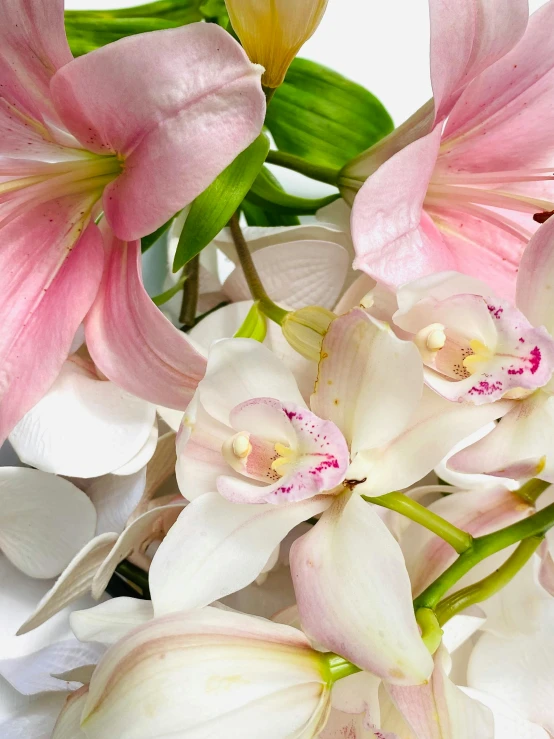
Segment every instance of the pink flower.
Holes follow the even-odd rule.
[[[192,200],[260,133],[265,107],[257,70],[231,36],[214,25],[200,24],[128,38],[73,61],[65,38],[62,0],[6,0],[2,4],[0,30],[0,280],[2,335],[0,341],[0,440],[51,386],[68,354],[75,333],[101,289],[87,324],[88,349],[101,370],[118,384],[148,400],[184,409],[205,367],[205,360],[179,331],[170,326],[148,299],[140,278],[140,240]],[[105,250],[95,219],[103,210],[105,215]]]
[[[554,208],[554,194],[552,189],[554,48],[551,30],[554,23],[554,2],[547,3],[528,20],[526,0],[495,0],[466,3],[452,3],[430,0],[431,24],[431,71],[435,105],[428,104],[389,137],[345,167],[345,185],[355,187],[368,177],[355,199],[352,216],[352,230],[357,256],[354,266],[393,287],[433,272],[452,269],[476,276],[484,276],[498,294],[513,299],[517,267],[524,247],[537,226],[534,219],[542,222]]]

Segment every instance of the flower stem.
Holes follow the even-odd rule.
[[[436,608],[436,616],[441,626],[458,613],[470,606],[488,599],[510,582],[531,557],[543,540],[543,536],[534,536],[522,541],[513,553],[495,572],[476,583],[454,593],[440,602]]]
[[[415,599],[414,604],[416,611],[420,608],[428,608],[435,609],[439,602],[445,595],[463,576],[484,559],[504,549],[525,539],[541,536],[554,526],[554,503],[542,510],[523,520],[492,533],[474,539],[470,547],[426,589]]]
[[[516,489],[515,494],[522,498],[525,502],[531,505],[534,505],[540,496],[551,484],[535,478],[530,480],[517,490]]]
[[[229,226],[233,239],[236,251],[248,285],[251,294],[254,300],[257,301],[260,309],[265,315],[280,326],[288,312],[275,304],[269,297],[262,283],[254,263],[249,249],[240,226],[238,215],[235,213],[231,218],[229,222]]]
[[[340,170],[326,166],[314,164],[300,157],[278,150],[270,150],[265,161],[300,173],[314,180],[337,186]]]
[[[331,683],[333,683],[343,678],[361,671],[357,666],[337,654],[329,653],[325,655],[330,673]]]
[[[183,294],[179,319],[185,331],[189,330],[194,327],[195,323],[198,299],[199,295],[199,276],[200,268],[199,255],[195,255],[185,266],[183,275],[184,281]]]
[[[425,645],[431,654],[434,654],[440,645],[443,633],[436,615],[431,609],[425,608],[421,608],[416,613],[416,620],[421,629],[421,637]]]
[[[472,535],[460,529],[402,493],[393,492],[379,497],[371,497],[361,496],[367,501],[395,511],[420,524],[437,535],[449,544],[460,554],[469,549],[472,544]]]
[[[148,574],[138,567],[127,560],[123,560],[116,568],[116,573],[123,577],[126,580],[135,585],[142,590],[143,598],[148,599],[150,598],[148,579]]]

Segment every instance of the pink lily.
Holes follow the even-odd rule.
[[[148,300],[141,283],[138,239],[152,231],[199,194],[260,133],[265,107],[260,85],[260,70],[251,64],[237,42],[215,25],[199,24],[128,38],[73,61],[64,33],[63,0],[7,0],[2,4],[0,28],[0,291],[2,295],[2,338],[0,342],[0,440],[51,386],[69,352],[74,335],[95,300],[106,261],[106,271],[97,302],[87,326],[89,349],[98,367],[120,385],[145,399],[185,409],[206,362],[179,331],[173,329]],[[107,257],[103,252],[101,234],[93,220],[104,210]]]
[[[504,297],[513,297],[517,267],[524,247],[536,228],[536,221],[543,222],[554,209],[551,130],[553,125],[554,45],[551,31],[554,23],[554,2],[548,2],[528,19],[526,0],[492,0],[488,2],[452,3],[430,0],[431,28],[431,74],[435,98],[387,138],[349,164],[343,171],[345,187],[356,189],[369,177],[355,198],[352,215],[352,232],[357,256],[354,267],[393,287],[433,272],[452,269],[478,277],[485,272],[496,293]]]

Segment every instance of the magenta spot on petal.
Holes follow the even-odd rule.
[[[538,346],[535,346],[533,350],[530,353],[530,358],[531,366],[530,370],[532,374],[536,373],[540,365],[542,357],[541,352]]]
[[[525,344],[525,342],[524,338],[520,337],[519,340],[519,342],[523,344],[524,342]]]
[[[502,314],[504,309],[501,307],[497,307],[493,305],[487,305],[488,309],[492,316],[498,320],[499,320]]]
[[[482,396],[491,395],[496,392],[502,390],[502,383],[499,381],[492,383],[487,382],[489,381],[480,381],[477,386],[473,386],[468,392],[469,395],[477,395]]]

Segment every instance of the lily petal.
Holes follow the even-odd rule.
[[[427,681],[433,669],[433,661],[420,636],[413,612],[410,583],[403,556],[399,546],[374,509],[357,495],[340,497],[311,530],[293,544],[291,551],[291,568],[302,626],[312,639],[378,676],[400,685],[412,685]]]
[[[140,242],[125,243],[118,240],[105,229],[106,266],[98,295],[86,319],[87,346],[96,365],[112,381],[129,392],[155,404],[184,410],[205,370],[205,359],[192,345],[184,334],[174,327],[152,302],[142,284]]]
[[[86,495],[68,481],[37,470],[5,467],[0,469],[0,548],[13,564],[31,577],[50,578],[59,574],[72,558],[93,536],[96,523],[96,515],[94,507]]]
[[[88,694],[88,686],[72,694],[68,699],[58,718],[52,734],[51,739],[86,739],[86,735],[81,729],[81,716],[87,700]]]
[[[323,496],[285,506],[261,505],[254,506],[232,504],[216,493],[208,493],[193,500],[182,513],[161,544],[154,557],[149,575],[150,588],[156,616],[171,612],[189,610],[207,605],[250,584],[260,574],[274,549],[297,524],[322,512],[330,503],[330,498]]]
[[[0,441],[4,440],[13,427],[51,386],[67,357],[75,334],[94,299],[100,281],[103,259],[100,234],[96,226],[90,224],[79,238],[83,206],[82,198],[71,197],[30,208],[24,215],[11,220],[1,228],[0,269],[0,293],[2,297],[2,335],[0,341],[0,362],[3,368],[0,383],[1,416],[0,425]],[[33,269],[29,269],[29,249],[33,252]],[[37,355],[41,357],[40,363],[35,362]]]
[[[134,628],[145,623],[155,617],[151,601],[125,597],[117,597],[109,600],[91,608],[73,612],[70,616],[70,622],[72,630],[80,642],[98,642],[102,644],[114,644]]]
[[[107,219],[119,238],[132,241],[154,231],[202,192],[260,133],[265,115],[265,102],[260,83],[261,68],[252,65],[238,43],[225,31],[214,24],[195,23],[181,27],[123,39],[77,59],[59,71],[52,80],[51,89],[56,108],[67,127],[87,149],[101,153],[116,152],[124,161],[123,173],[106,188],[103,202]]]
[[[554,336],[554,292],[553,288],[554,274],[554,219],[549,219],[538,230],[528,244],[523,254],[520,264],[517,283],[516,302],[518,307],[534,326],[543,326]]]
[[[357,195],[353,205],[351,226],[356,255],[354,268],[362,270],[375,279],[391,287],[395,287],[427,274],[455,268],[455,260],[430,218],[421,211],[439,151],[441,131],[438,126],[433,132],[410,144],[385,162],[365,183]]]

